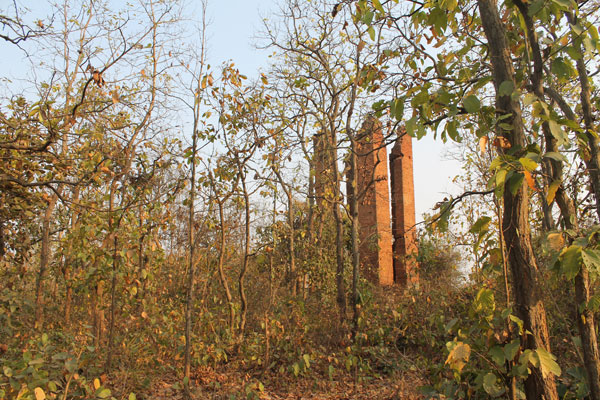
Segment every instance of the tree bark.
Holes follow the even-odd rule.
[[[195,215],[195,195],[196,173],[197,134],[196,129],[197,123],[195,119],[192,143],[192,160],[191,165],[192,169],[189,201],[190,201],[188,212],[188,237],[189,253],[186,289],[185,322],[185,339],[184,362],[184,378],[187,378],[187,382],[185,385],[185,394],[187,399],[191,397],[189,382],[191,374],[191,338],[192,318],[195,266],[195,233],[194,229]]]
[[[600,380],[598,347],[595,329],[594,314],[586,309],[589,301],[589,274],[586,267],[583,263],[580,270],[575,279],[576,311],[584,356],[584,360],[592,400],[600,400]],[[531,79],[534,92],[540,99],[544,99],[543,76],[543,61],[533,20],[529,13],[529,6],[520,0],[516,0],[515,3],[519,9],[526,25],[528,41],[532,54],[534,69]],[[562,183],[563,171],[562,161],[550,160],[550,166],[551,180],[561,182],[555,197],[562,214],[566,228],[578,231],[579,227],[575,206],[572,200],[567,194]],[[583,53],[581,57],[576,61],[580,79],[582,109],[584,113],[584,121],[590,149],[594,148],[595,138],[589,135],[591,127],[591,106],[589,96],[589,84],[583,60]],[[544,121],[541,125],[546,142],[546,151],[559,152],[558,144],[551,132],[548,122]],[[592,187],[595,197],[598,184],[597,179],[597,164],[592,156],[587,165],[592,182]],[[573,15],[569,19],[573,23]]]
[[[530,229],[528,218],[529,196],[524,182],[514,196],[506,183],[504,193],[503,235],[505,239],[509,265],[513,276],[513,291],[515,299],[515,310],[524,323],[524,329],[532,333],[522,337],[522,348],[534,350],[540,348],[550,351],[546,315],[540,292],[538,268],[531,244]],[[495,2],[491,0],[478,0],[478,5],[491,59],[493,80],[497,91],[503,82],[510,81],[516,86],[512,64],[505,36],[506,30],[499,17]],[[526,144],[520,104],[509,96],[497,96],[496,104],[497,112],[501,115],[510,115],[506,122],[512,126],[500,133],[509,140],[512,148],[523,148]],[[558,396],[553,375],[543,376],[540,368],[530,366],[531,372],[525,382],[526,397],[531,400],[536,399],[557,400]]]
[[[40,258],[40,266],[36,282],[35,313],[35,325],[38,329],[42,325],[43,311],[43,300],[42,287],[44,276],[49,264],[51,255],[50,244],[50,227],[52,215],[58,199],[56,196],[52,196],[45,211],[42,221],[42,236]]]
[[[229,308],[229,327],[233,338],[235,323],[235,309],[231,292],[224,269],[225,247],[226,247],[225,234],[225,229],[224,206],[222,200],[217,200],[219,213],[220,229],[219,238],[219,250],[218,267],[219,277],[225,293]]]
[[[249,251],[250,239],[250,222],[251,224],[250,201],[246,185],[245,175],[241,177],[241,182],[244,200],[244,211],[245,215],[244,226],[244,251],[242,268],[239,275],[238,285],[240,300],[240,316],[239,337],[240,341],[243,339],[245,332],[247,313],[247,298],[245,292],[244,279],[248,267],[250,255]],[[240,174],[244,174],[240,166]]]

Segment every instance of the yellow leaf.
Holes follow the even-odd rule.
[[[99,379],[97,378],[95,378],[93,382],[94,389],[96,389],[96,390],[100,388],[101,384]]]
[[[549,206],[554,200],[556,193],[559,188],[561,184],[561,180],[556,180],[558,181],[554,181],[549,185],[548,190],[548,192],[546,197],[546,201]]]
[[[480,152],[483,154],[485,153],[489,139],[487,136],[482,136],[479,140],[479,141]]]
[[[455,369],[456,371],[460,372],[469,360],[471,350],[469,345],[465,343],[461,342],[449,342],[447,345],[450,351],[447,359],[445,364],[449,364],[451,368]]]
[[[548,234],[548,240],[550,247],[554,250],[558,250],[562,249],[565,243],[563,235],[560,233],[552,233]]]
[[[34,390],[34,392],[36,400],[45,400],[46,398],[45,392],[40,387],[36,387]]]

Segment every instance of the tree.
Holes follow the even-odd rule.
[[[490,185],[496,188],[496,194],[503,204],[502,234],[512,275],[515,308],[530,334],[522,338],[524,349],[549,351],[549,342],[545,312],[541,299],[539,271],[531,243],[529,212],[530,201],[528,189],[536,189],[532,176],[542,159],[549,159],[552,188],[544,198],[550,203],[556,195],[564,218],[571,220],[575,217],[574,207],[560,187],[562,171],[558,145],[569,144],[545,102],[542,85],[544,62],[552,62],[553,75],[557,74],[559,59],[542,61],[532,18],[538,19],[541,27],[555,16],[558,22],[563,16],[564,6],[556,4],[547,9],[540,8],[541,2],[533,8],[521,3],[499,5],[483,0],[476,3],[414,4],[412,10],[393,8],[389,1],[386,9],[376,0],[369,6],[366,1],[356,2],[355,17],[367,25],[379,28],[382,33],[395,30],[402,41],[396,48],[400,54],[407,48],[413,48],[418,57],[407,57],[406,63],[414,72],[413,77],[423,84],[418,88],[399,73],[397,83],[406,89],[403,94],[383,104],[382,111],[387,108],[399,120],[404,119],[404,102],[410,102],[412,118],[404,120],[410,134],[420,137],[430,129],[448,139],[459,140],[462,134],[475,133],[484,147],[493,142],[500,154],[492,163],[491,168],[496,173]],[[528,398],[557,398],[553,376],[534,368],[524,384]],[[546,139],[546,153],[542,153],[532,138],[540,127]],[[479,98],[486,96],[490,81],[494,86],[496,97],[490,100],[492,107],[486,106]],[[529,92],[524,103],[527,107],[534,103],[534,110],[524,113],[520,100],[523,92]],[[520,37],[519,33],[528,38],[528,47],[515,46]],[[472,16],[465,11],[476,6],[480,14]],[[497,136],[489,141],[488,131],[496,132]],[[487,64],[473,58],[479,56],[491,62]],[[525,26],[519,25],[519,18],[523,18]],[[534,120],[529,129],[530,115]]]

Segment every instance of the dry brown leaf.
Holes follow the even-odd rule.
[[[528,185],[533,191],[537,191],[538,190],[535,183],[535,180],[529,171],[525,170],[522,172],[524,173],[525,179]]]
[[[494,137],[493,145],[498,148],[505,149],[510,149],[511,147],[511,145],[508,139],[504,137],[500,136],[495,138]]]
[[[547,236],[550,247],[554,250],[561,250],[564,246],[565,242],[562,233],[551,233]]]
[[[46,395],[42,388],[38,387],[37,386],[34,390],[34,392],[36,400],[42,400],[46,399]]]
[[[489,139],[487,136],[482,136],[479,140],[479,141],[480,152],[483,154],[485,153]]]

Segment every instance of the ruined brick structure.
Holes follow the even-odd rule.
[[[390,158],[391,198],[392,222],[392,232],[394,239],[393,247],[394,261],[394,281],[402,285],[413,284],[418,280],[416,259],[418,248],[417,250],[415,223],[415,207],[413,165],[412,140],[410,136],[404,134],[399,136],[391,151]]]
[[[369,117],[362,126],[358,139],[358,175],[357,180],[360,256],[363,273],[367,278],[382,285],[389,285],[396,283],[404,286],[413,284],[418,280],[416,259],[417,251],[415,228],[415,208],[412,151],[412,139],[406,135],[401,135],[397,140],[390,155],[391,203],[391,219],[390,215],[390,192],[388,184],[388,159],[380,122],[373,117]],[[348,188],[348,195],[354,194],[352,188]]]
[[[361,129],[357,146],[358,164],[358,174],[357,178],[360,255],[363,272],[367,278],[383,285],[390,285],[394,283],[391,224],[389,209],[389,198],[387,153],[383,139],[382,131],[380,122],[371,116],[364,123]]]

